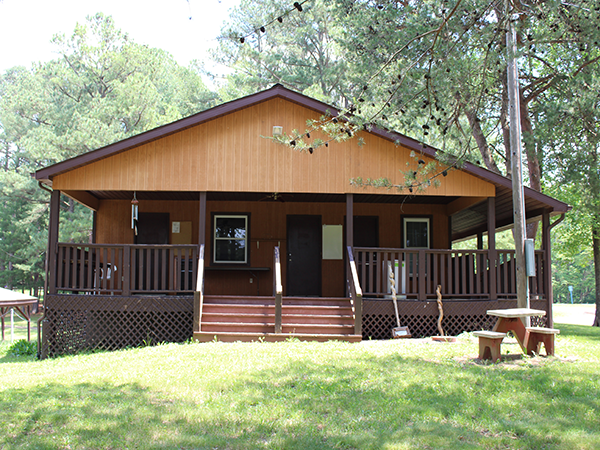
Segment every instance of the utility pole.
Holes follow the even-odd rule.
[[[519,96],[518,71],[516,60],[517,47],[516,42],[516,32],[514,23],[517,19],[516,15],[511,14],[510,7],[510,0],[506,0],[506,16],[508,20],[507,45],[507,59],[508,63],[507,72],[509,106],[510,138],[512,173],[513,206],[514,222],[514,235],[516,254],[517,307],[522,308],[529,308],[530,304],[529,297],[529,286],[525,264],[525,222],[526,224],[524,193],[522,177],[521,134]]]

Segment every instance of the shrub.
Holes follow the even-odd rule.
[[[14,342],[8,349],[8,353],[15,356],[32,356],[36,355],[37,351],[37,342],[30,342],[26,340],[22,339]]]

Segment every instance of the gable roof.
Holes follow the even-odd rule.
[[[272,88],[238,99],[217,106],[193,115],[81,155],[39,170],[35,174],[35,178],[45,184],[51,186],[53,177],[58,175],[121,153],[133,148],[232,113],[275,98],[285,99],[321,114],[336,116],[341,112],[332,106],[276,84]],[[496,187],[497,203],[512,202],[512,180],[473,164],[467,162],[461,166],[460,170],[491,183]],[[527,217],[538,216],[547,209],[553,214],[566,212],[572,209],[569,205],[525,186]],[[374,127],[367,132],[433,158],[438,150],[402,134]],[[477,211],[469,207],[470,212],[477,215]],[[508,211],[512,212],[512,206],[508,206]],[[456,234],[461,230],[454,230]]]

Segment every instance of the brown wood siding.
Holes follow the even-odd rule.
[[[416,166],[409,149],[397,146],[388,140],[363,132],[364,145],[360,147],[357,138],[318,149],[313,155],[298,152],[277,144],[261,136],[270,136],[274,125],[282,126],[289,135],[293,129],[304,130],[307,118],[319,118],[313,111],[283,99],[272,99],[193,127],[57,176],[53,179],[53,188],[61,190],[116,190],[294,192],[328,193],[367,192],[393,195],[395,191],[352,188],[348,181],[354,177],[372,178],[387,177],[397,184],[403,181],[399,169]],[[440,177],[440,188],[429,188],[426,192],[432,195],[465,196],[495,196],[495,185],[458,170],[448,172],[448,177]],[[428,157],[420,156],[423,160],[430,161]]]
[[[206,265],[210,266],[212,257],[211,212],[250,213],[250,261],[252,267],[272,267],[273,247],[280,245],[282,260],[286,262],[286,225],[287,215],[321,215],[323,225],[344,225],[345,203],[302,203],[270,201],[246,202],[208,201],[207,206],[206,233]],[[432,217],[432,248],[449,249],[447,226],[448,220],[446,215],[439,212],[441,208],[435,205],[361,204],[354,204],[354,215],[379,216],[379,241],[381,247],[401,247],[401,215],[423,215]],[[272,271],[253,273],[209,270],[206,276],[205,289],[207,294],[272,295]],[[103,200],[97,212],[97,243],[133,244],[134,238],[131,223],[131,205],[129,201],[115,200]],[[172,221],[192,221],[192,243],[197,244],[199,207],[196,201],[140,201],[139,212],[168,212]],[[322,296],[343,296],[345,288],[343,260],[322,260]],[[282,267],[284,281],[287,275],[285,262]],[[253,283],[248,282],[253,277]]]

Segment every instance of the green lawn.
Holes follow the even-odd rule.
[[[8,356],[6,343],[0,345],[0,449],[40,448],[241,449],[320,449],[324,448],[363,449],[455,448],[522,449],[600,449],[600,329],[574,325],[560,325],[556,358],[519,358],[517,344],[502,345],[509,354],[500,364],[484,364],[477,360],[477,342],[466,334],[455,344],[432,343],[425,340],[399,340],[386,342],[340,343],[244,343],[172,344],[107,353],[88,354],[38,361],[32,358]]]

